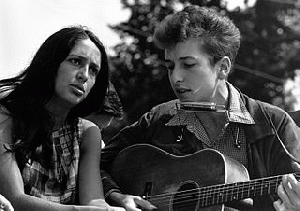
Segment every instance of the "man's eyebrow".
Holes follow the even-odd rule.
[[[192,59],[196,59],[192,56],[184,56],[179,58],[181,60]],[[173,60],[168,59],[164,59],[165,62],[169,62]]]
[[[192,56],[184,56],[179,58],[181,60],[192,59],[196,59]]]

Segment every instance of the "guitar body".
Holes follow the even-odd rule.
[[[207,207],[206,204],[210,198],[206,200],[202,199],[202,195],[198,188],[214,185],[249,180],[249,176],[246,168],[234,160],[214,150],[210,149],[202,150],[194,154],[183,156],[174,156],[154,146],[145,144],[138,144],[129,147],[120,152],[113,164],[112,169],[112,176],[124,192],[128,194],[141,196],[148,200],[157,207],[159,211],[175,211],[218,210],[224,210],[224,205],[217,203],[213,203],[217,205]]]

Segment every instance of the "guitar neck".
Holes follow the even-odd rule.
[[[247,198],[251,198],[259,196],[267,195],[276,193],[278,185],[280,184],[282,176],[275,176],[273,177],[263,178],[249,181],[245,182],[240,182],[228,184],[214,185],[200,188],[200,196],[199,203],[201,207],[204,207],[218,204],[222,204],[226,202],[236,201],[241,200]]]

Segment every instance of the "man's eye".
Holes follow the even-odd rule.
[[[184,63],[184,67],[189,68],[193,67],[195,64],[196,63]]]

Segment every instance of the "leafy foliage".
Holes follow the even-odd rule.
[[[254,98],[275,104],[285,109],[293,109],[292,94],[285,95],[284,88],[285,79],[294,77],[294,71],[300,67],[300,47],[299,36],[300,30],[299,23],[300,17],[298,0],[281,1],[267,0],[257,0],[255,6],[247,7],[248,0],[244,1],[243,7],[238,7],[233,10],[228,8],[222,0],[133,0],[121,0],[124,9],[130,9],[131,15],[129,19],[117,25],[109,26],[120,35],[123,41],[114,47],[115,55],[111,57],[112,74],[111,79],[119,94],[127,115],[126,124],[134,122],[144,113],[159,103],[175,98],[168,81],[167,72],[163,61],[165,53],[155,47],[152,41],[152,34],[156,25],[168,14],[172,13],[187,4],[197,4],[201,6],[214,7],[231,18],[241,30],[242,40],[240,51],[228,80],[246,94]]]

